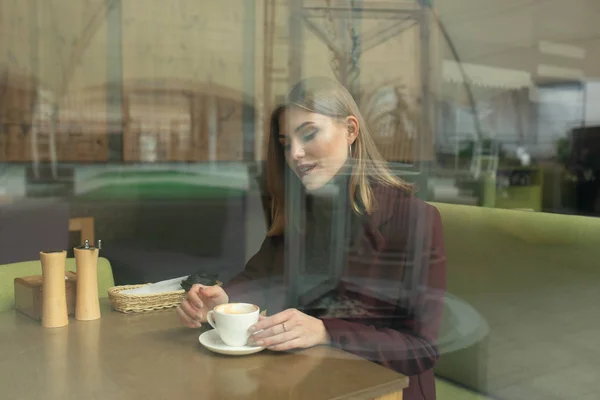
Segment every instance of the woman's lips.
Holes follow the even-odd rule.
[[[309,174],[313,171],[316,166],[316,164],[303,164],[296,167],[297,172],[299,176],[304,176]]]

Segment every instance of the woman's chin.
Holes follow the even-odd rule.
[[[312,192],[320,189],[327,185],[327,184],[331,179],[331,177],[327,177],[320,175],[315,175],[313,176],[305,176],[301,181],[303,185],[307,191]]]
[[[311,183],[307,184],[305,182],[304,186],[305,188],[308,192],[312,192],[317,190],[323,187],[323,185],[321,184],[315,184]]]

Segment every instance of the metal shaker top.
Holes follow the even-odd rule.
[[[85,239],[84,244],[76,247],[76,249],[81,250],[89,249],[90,250],[96,249],[100,250],[101,248],[101,240],[98,240],[97,247],[90,245],[89,240]]]

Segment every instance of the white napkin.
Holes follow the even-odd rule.
[[[182,289],[181,284],[188,276],[183,277],[175,278],[146,285],[139,288],[131,289],[120,292],[126,294],[138,295],[147,294],[151,294],[162,293],[181,290]]]

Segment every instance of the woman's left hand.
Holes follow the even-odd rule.
[[[330,338],[325,326],[321,320],[307,315],[295,309],[289,309],[268,317],[260,317],[258,322],[249,329],[251,333],[258,332],[250,336],[249,345],[255,345],[267,347],[271,350],[280,351],[290,350],[300,348],[307,348],[323,344],[329,344]]]

